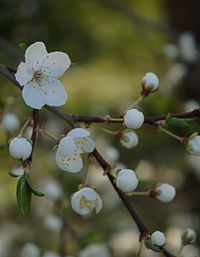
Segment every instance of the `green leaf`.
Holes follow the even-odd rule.
[[[39,191],[35,188],[34,187],[31,182],[29,176],[25,175],[26,181],[31,190],[33,194],[40,197],[44,197],[45,195],[45,194]]]
[[[17,186],[16,194],[17,196],[17,200],[20,212],[22,215],[26,215],[30,212],[31,206],[31,200],[32,192],[26,180],[25,176],[22,176],[19,180]]]
[[[149,241],[151,240],[145,240],[145,244],[146,248],[152,250],[152,251],[160,253],[163,252],[160,248],[154,245]]]
[[[166,119],[165,124],[168,126],[170,126],[183,127],[181,128],[189,126],[189,124],[186,120],[178,118],[173,117],[171,118]]]

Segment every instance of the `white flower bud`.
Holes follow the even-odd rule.
[[[192,229],[186,229],[183,233],[181,237],[182,239],[182,243],[183,245],[195,243],[196,239],[196,235],[197,236],[195,231]]]
[[[2,124],[4,128],[6,131],[11,132],[17,129],[18,129],[20,121],[19,123],[19,121],[18,117],[15,115],[11,113],[8,113],[4,115],[2,120]]]
[[[121,144],[125,147],[129,149],[134,147],[137,146],[138,142],[138,137],[136,133],[132,131],[125,131],[120,139]]]
[[[144,121],[144,117],[143,113],[139,111],[136,109],[132,109],[128,110],[124,116],[124,124],[125,124],[127,128],[136,129],[140,128],[143,125]]]
[[[164,233],[163,233],[159,231],[154,231],[156,232],[152,233],[151,238],[151,243],[157,246],[161,246],[165,245],[166,241],[166,237],[165,237]]]
[[[129,169],[121,169],[117,175],[116,182],[117,187],[124,192],[128,192],[127,193],[131,192],[135,190],[138,184],[138,180],[134,171]]]
[[[107,247],[103,244],[100,244],[94,243],[87,246],[87,247],[80,251],[79,256],[80,257],[90,257],[88,256],[93,257],[91,256],[100,257],[111,257],[111,256]]]
[[[44,253],[43,257],[60,257],[60,255],[54,252],[49,252],[51,251]]]
[[[200,136],[196,135],[194,136],[192,136],[191,139],[189,139],[187,146],[187,150],[191,155],[198,156],[200,155]]]
[[[48,216],[45,219],[45,224],[48,229],[53,231],[55,232],[59,232],[61,229],[63,224],[61,218],[55,215],[52,214]]]
[[[72,195],[71,200],[71,205],[73,210],[77,213],[81,215],[86,215],[95,212],[95,213],[99,213],[102,207],[102,201],[99,195],[94,189],[87,187],[81,189]]]
[[[145,92],[150,93],[154,92],[158,89],[159,85],[159,80],[156,74],[152,73],[153,72],[149,72],[147,73],[146,73],[142,80],[142,87]]]
[[[56,180],[50,179],[49,180],[45,180],[44,182],[43,189],[44,187],[44,192],[47,197],[52,200],[57,200],[61,198],[62,194],[62,190],[60,185]]]
[[[111,162],[116,162],[119,158],[120,155],[118,149],[112,146],[107,146],[105,150],[105,154],[107,159]]]
[[[149,192],[149,195],[152,197],[156,198],[161,201],[164,202],[169,202],[173,200],[175,198],[176,192],[175,188],[171,185],[166,183],[161,183],[163,184],[158,184],[154,189]]]
[[[32,243],[26,243],[23,247],[21,251],[20,257],[39,257],[40,255],[40,251],[38,246]]]
[[[25,160],[31,155],[32,151],[32,146],[31,144],[26,138],[22,137],[17,137],[13,139],[12,139],[9,144],[9,152],[12,157],[16,159],[20,159]]]

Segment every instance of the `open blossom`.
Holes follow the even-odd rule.
[[[57,165],[61,170],[70,172],[74,173],[78,172],[82,169],[83,165],[82,158],[82,154],[86,153],[90,153],[94,151],[95,145],[93,141],[90,137],[90,133],[88,130],[81,128],[76,128],[72,130],[65,136],[65,137],[60,140],[57,151],[55,157],[56,163]]]
[[[25,160],[30,157],[30,156],[32,152],[32,145],[26,138],[19,136],[10,141],[9,146],[9,152],[12,157],[16,159],[20,159]]]
[[[72,195],[71,200],[71,205],[73,210],[77,213],[81,215],[87,215],[91,213],[99,213],[102,207],[102,201],[99,195],[94,189],[87,187],[81,189]]]
[[[156,232],[152,233],[151,238],[151,243],[157,246],[163,246],[166,242],[166,238],[164,234],[165,233],[163,233],[159,231],[154,231]]]
[[[136,109],[131,109],[127,111],[124,116],[124,123],[127,128],[133,129],[137,129],[141,127],[143,125],[144,121],[144,117],[143,113],[139,111]]]
[[[62,52],[57,52],[48,53],[45,46],[43,42],[36,42],[28,47],[25,52],[25,62],[21,62],[18,67],[17,72],[15,75],[16,79],[21,86],[23,86],[22,95],[27,105],[31,107],[36,109],[40,109],[46,104],[50,106],[59,106],[64,105],[67,99],[67,94],[65,90],[63,85],[59,79],[63,74],[69,67],[71,63],[68,55]]]
[[[131,192],[135,190],[138,184],[138,180],[134,171],[129,169],[123,169],[119,171],[117,175],[116,182],[117,187],[121,189],[124,192]]]

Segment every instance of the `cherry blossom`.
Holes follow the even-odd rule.
[[[82,169],[83,165],[82,158],[82,154],[86,153],[90,153],[94,151],[95,145],[93,141],[90,137],[90,133],[88,130],[81,128],[76,128],[72,130],[65,136],[65,137],[60,140],[57,151],[55,157],[57,166],[62,170],[74,173],[78,172]]]
[[[67,54],[58,51],[54,52],[48,53],[45,46],[43,42],[35,42],[26,49],[25,54],[25,62],[21,62],[18,67],[17,71],[15,75],[16,79],[21,86],[23,86],[22,95],[26,104],[31,107],[36,109],[40,109],[46,104],[50,106],[59,106],[64,105],[67,100],[67,94],[63,85],[59,79],[63,74],[70,66],[71,62]]]

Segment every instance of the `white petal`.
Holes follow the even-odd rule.
[[[43,42],[35,42],[35,43],[31,45],[26,49],[25,54],[25,61],[29,68],[33,68],[36,72],[38,70],[48,53],[45,46]]]
[[[71,63],[71,62],[68,55],[62,52],[51,52],[53,53],[49,53],[45,59],[42,64],[41,70],[43,74],[49,77],[58,78],[63,75],[63,74],[69,67]]]
[[[60,106],[65,104],[67,100],[68,97],[64,87],[62,83],[57,79],[51,78],[43,78],[41,81],[41,85],[42,85],[41,89],[41,93],[46,104],[50,106]]]
[[[33,82],[28,82],[24,87],[22,91],[22,95],[27,105],[33,108],[37,109],[41,109],[44,104],[45,106],[45,100],[42,94],[41,93],[41,89],[39,85],[37,83]]]
[[[79,154],[86,153],[90,153],[94,151],[95,146],[94,142],[91,138],[87,137],[83,137],[85,138],[77,138],[74,140],[76,145],[77,151],[78,149]]]
[[[59,143],[58,148],[58,150],[57,150],[62,156],[67,157],[67,156],[71,156],[75,153],[76,149],[76,146],[73,139],[71,137],[65,136],[67,137],[62,138]]]
[[[71,137],[73,138],[77,138],[86,137],[90,136],[90,132],[88,130],[81,128],[76,128],[72,130],[66,135]]]
[[[15,73],[15,77],[18,83],[22,86],[29,82],[33,78],[33,74],[28,68],[24,62],[21,62],[18,67],[17,70],[16,75]]]
[[[81,158],[79,154],[75,154],[69,157],[65,157],[63,156],[57,151],[56,155],[55,156],[56,163],[57,165],[61,170],[70,172],[75,173],[79,172],[82,168],[83,167],[83,163]]]

